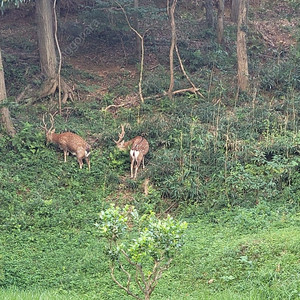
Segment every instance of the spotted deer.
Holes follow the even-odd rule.
[[[143,137],[142,136],[138,136],[126,142],[125,143],[124,138],[125,132],[124,125],[121,125],[121,132],[119,135],[119,139],[118,141],[114,141],[119,149],[122,150],[129,150],[130,148],[131,168],[131,178],[136,178],[138,169],[141,163],[143,168],[145,167],[144,162],[144,158],[147,153],[148,153],[149,149],[149,144],[147,140]]]
[[[88,166],[89,171],[90,169],[90,162],[89,158],[91,147],[85,140],[78,135],[71,132],[64,132],[59,134],[55,133],[54,124],[54,116],[50,113],[50,121],[51,125],[48,130],[45,120],[45,115],[43,115],[43,129],[45,130],[47,143],[53,143],[59,146],[59,148],[63,150],[64,154],[64,163],[67,159],[67,155],[70,153],[76,156],[79,164],[80,169],[82,169],[83,163],[84,158]]]

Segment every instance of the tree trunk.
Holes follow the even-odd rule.
[[[238,21],[239,10],[239,6],[240,0],[232,0],[231,9],[231,18],[232,22],[237,23]]]
[[[213,9],[213,5],[212,0],[205,0],[204,3],[206,14],[206,21],[208,28],[214,28],[215,24]]]
[[[56,78],[57,64],[57,58],[55,49],[54,32],[53,6],[53,0],[36,0],[36,9],[37,27],[39,50],[41,71],[46,77],[47,79],[51,79]]]
[[[168,92],[168,96],[171,100],[172,99],[174,86],[174,51],[176,43],[176,34],[175,17],[174,15],[177,2],[177,0],[173,0],[168,12],[169,13],[171,29],[171,43],[169,56],[170,66],[170,83]]]
[[[138,13],[137,11],[139,7],[139,0],[134,0],[134,8],[135,12],[134,21],[134,27],[137,32],[139,32],[139,28]],[[139,58],[141,54],[141,50],[142,46],[141,45],[141,39],[136,34],[136,57]]]
[[[219,44],[221,44],[223,43],[224,33],[224,0],[218,0],[218,7],[217,20],[218,18],[217,27],[217,40]]]
[[[238,21],[237,38],[237,52],[238,74],[238,83],[239,89],[243,91],[247,91],[248,87],[249,74],[248,71],[248,65],[247,48],[246,41],[247,19],[247,0],[240,0],[239,13]]]
[[[9,109],[7,107],[3,106],[1,109],[1,115],[2,123],[9,136],[14,136],[16,132],[15,131],[10,115]],[[1,48],[0,51],[0,103],[1,103],[6,100],[7,97],[6,92],[6,88],[5,83],[3,66],[2,61]]]
[[[46,78],[39,90],[30,88],[30,92],[19,96],[19,102],[25,97],[27,104],[31,104],[38,100],[56,93],[57,88],[63,96],[61,102],[64,103],[69,99],[73,100],[73,91],[63,79],[59,75],[56,51],[56,45],[59,51],[59,44],[55,45],[54,22],[54,0],[35,0],[36,9],[37,31],[39,49],[41,73]]]

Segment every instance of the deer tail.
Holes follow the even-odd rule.
[[[137,160],[137,158],[140,152],[136,150],[130,150],[130,156],[131,156],[133,160]]]

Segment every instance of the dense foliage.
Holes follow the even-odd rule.
[[[168,216],[162,220],[156,217],[154,212],[146,213],[140,216],[134,207],[127,206],[122,210],[118,207],[111,205],[111,207],[100,213],[100,223],[96,224],[100,231],[102,236],[106,238],[108,243],[107,252],[110,262],[110,273],[114,282],[129,295],[137,299],[142,299],[141,295],[143,295],[145,300],[149,299],[165,271],[169,269],[174,257],[179,251],[183,244],[182,235],[187,226],[187,222],[179,222]]]

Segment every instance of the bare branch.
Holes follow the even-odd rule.
[[[162,277],[162,273],[170,267],[170,264],[172,260],[172,258],[170,258],[167,263],[163,266],[161,267],[159,261],[155,261],[155,265],[154,265],[152,273],[149,275],[148,280],[150,283],[148,288],[149,292],[149,297],[157,285],[158,284],[158,280]],[[164,258],[160,259],[163,260]],[[152,281],[151,279],[152,276]]]
[[[139,278],[138,277],[139,273],[137,269],[137,268],[136,266],[136,271],[135,278],[136,282],[138,285],[138,286],[143,293],[145,293],[146,285],[144,288],[141,284],[141,282]]]
[[[199,88],[195,88],[194,87],[190,88],[182,89],[174,91],[173,90],[173,95],[184,93],[189,92],[194,93],[196,93],[194,94],[199,93],[203,98],[203,95],[199,92],[198,92],[199,90]]]
[[[182,71],[184,75],[187,79],[191,85],[192,87],[193,93],[197,93],[198,94],[202,97],[204,98],[204,96],[200,93],[198,88],[196,88],[196,87],[189,77],[185,70],[184,66],[182,62],[182,59],[181,59],[177,44],[176,43],[175,48],[176,52],[180,65]]]
[[[121,253],[124,255],[127,260],[131,265],[136,266],[137,264],[133,262],[132,261],[127,254],[123,249],[121,249]]]
[[[126,105],[130,103],[121,103],[123,104],[115,105],[116,104],[108,105],[105,109],[104,107],[104,111],[106,111],[110,109],[111,108],[116,107],[117,108],[126,106]]]
[[[173,91],[172,93],[173,95],[187,93],[187,92],[191,93],[198,94],[203,97],[203,95],[199,92],[199,88],[193,88],[193,87],[191,88],[181,89]],[[156,98],[154,99],[158,99],[168,95],[168,93],[167,92],[163,92],[163,93],[147,97],[146,96],[145,100]]]
[[[126,275],[128,279],[127,282],[127,290],[130,290],[131,276],[131,274],[124,269],[123,264],[119,262],[119,264],[121,268],[121,269]]]
[[[54,22],[55,27],[54,30],[54,34],[56,45],[58,52],[59,56],[58,69],[57,73],[58,79],[58,89],[59,95],[58,93],[59,101],[58,99],[59,105],[59,110],[60,116],[62,112],[61,108],[62,109],[61,90],[61,73],[62,59],[62,55],[59,44],[57,35],[57,31],[58,27],[57,24],[56,5],[57,0],[54,0],[53,8]],[[66,96],[65,94],[64,99]]]
[[[136,268],[136,281],[141,291],[144,293],[147,288],[147,283],[145,279],[143,271],[141,265],[138,264],[133,262],[129,257],[126,252],[122,249],[121,250],[122,254],[123,254],[129,263]],[[138,278],[138,272],[144,285],[144,288],[143,288],[139,279]]]
[[[136,263],[137,270],[139,273],[141,277],[141,279],[145,287],[145,289],[147,289],[147,285],[148,286],[145,278],[143,270],[141,265],[137,264]]]
[[[147,31],[142,35],[131,25],[126,12],[124,8],[122,6],[117,0],[116,2],[119,7],[120,7],[123,12],[127,23],[129,27],[138,37],[141,41],[141,64],[140,68],[139,87],[139,95],[142,103],[144,100],[142,92],[142,82],[143,78],[144,60],[144,35],[145,35]]]
[[[114,272],[114,267],[113,265],[110,267],[111,271],[111,276],[113,280],[119,287],[127,292],[127,294],[128,294],[135,298],[135,299],[142,300],[142,299],[129,290],[129,288],[124,287],[116,278]],[[131,279],[129,278],[128,280],[130,281]]]

